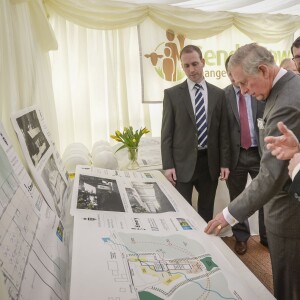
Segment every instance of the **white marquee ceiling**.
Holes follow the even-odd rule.
[[[180,7],[200,9],[206,11],[225,11],[243,13],[266,13],[275,14],[282,13],[280,14],[300,15],[300,0],[189,0],[185,1],[179,0],[113,0],[115,1],[131,3],[140,4],[167,4],[176,6]]]

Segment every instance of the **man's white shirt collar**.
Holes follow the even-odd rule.
[[[190,92],[192,92],[196,83],[196,82],[191,81],[188,77],[187,80],[188,87]],[[207,89],[206,84],[205,78],[202,78],[204,79],[200,82],[198,84],[202,86],[205,91]]]
[[[280,78],[284,76],[287,72],[288,71],[282,68],[280,68],[280,69],[273,81],[272,86],[273,87]]]

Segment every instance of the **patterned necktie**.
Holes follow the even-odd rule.
[[[250,146],[251,148],[251,139],[249,126],[247,110],[245,98],[243,94],[239,91],[239,107],[240,123],[241,143],[241,147],[247,150]]]
[[[194,88],[196,88],[195,97],[195,116],[196,124],[198,135],[198,146],[203,147],[207,146],[207,126],[205,109],[204,98],[200,88],[202,88],[199,84],[195,84]]]

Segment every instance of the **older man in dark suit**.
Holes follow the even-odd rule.
[[[212,220],[208,222],[205,232],[218,234],[228,224],[234,225],[238,222],[242,222],[257,210],[264,206],[265,222],[272,265],[274,289],[274,295],[279,300],[296,300],[300,298],[300,202],[296,199],[289,196],[288,189],[291,182],[288,172],[288,162],[276,159],[264,145],[264,137],[268,135],[277,136],[279,132],[277,126],[278,121],[284,121],[294,132],[299,141],[300,135],[300,80],[299,76],[276,65],[272,53],[262,46],[253,43],[241,47],[234,53],[229,62],[229,69],[235,81],[240,87],[243,94],[248,93],[260,101],[265,100],[266,104],[263,117],[258,123],[260,139],[260,145],[262,152],[261,165],[259,173],[245,190],[220,213]]]
[[[231,55],[225,60],[225,67],[229,78],[232,83],[224,89],[226,97],[229,125],[231,149],[231,156],[230,175],[226,182],[229,192],[231,202],[245,189],[247,183],[248,175],[253,179],[258,175],[260,166],[260,154],[258,148],[259,139],[258,138],[258,132],[257,119],[262,118],[264,110],[265,103],[259,101],[247,94],[242,95],[239,87],[235,82],[228,70],[228,65]],[[246,253],[247,249],[247,242],[250,236],[250,231],[248,219],[243,222],[239,223],[232,227],[233,234],[236,240],[235,249],[237,254],[242,255]],[[259,211],[259,226],[260,242],[267,247],[267,240],[264,219],[263,207]]]
[[[229,171],[229,159],[230,155],[228,126],[225,95],[223,90],[212,85],[205,81],[203,74],[203,68],[205,65],[205,61],[199,48],[193,45],[187,45],[181,51],[180,56],[182,67],[188,78],[182,83],[164,91],[162,128],[161,131],[161,144],[162,162],[166,177],[176,188],[191,205],[193,186],[198,192],[198,212],[206,222],[213,217],[214,200],[219,176],[224,180],[228,179]]]

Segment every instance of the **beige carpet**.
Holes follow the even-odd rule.
[[[273,289],[272,274],[270,256],[268,249],[259,242],[259,236],[252,236],[248,241],[248,248],[247,253],[241,256],[237,255],[243,262],[252,272],[265,286],[273,295]],[[234,252],[235,239],[234,237],[224,237],[223,240],[231,249]]]

